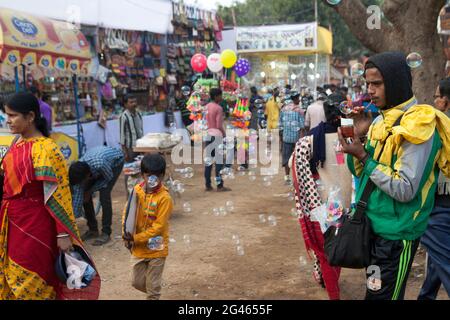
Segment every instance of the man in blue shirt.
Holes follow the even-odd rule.
[[[124,156],[121,150],[103,146],[88,150],[84,156],[70,166],[69,173],[69,180],[72,192],[72,198],[74,212],[76,217],[82,216],[83,210],[89,229],[81,238],[84,241],[97,238],[93,245],[98,246],[102,245],[110,241],[112,218],[112,207],[111,192],[123,168],[124,162]],[[100,191],[100,201],[102,208],[102,233],[99,237],[98,226],[92,199],[92,193]]]
[[[289,160],[295,148],[295,145],[298,140],[304,133],[305,124],[304,123],[304,115],[305,111],[300,107],[300,93],[296,92],[292,92],[291,95],[292,102],[284,106],[281,111],[279,123],[279,128],[283,130],[282,139],[282,164],[285,168],[285,184],[290,185],[291,183],[290,175]]]

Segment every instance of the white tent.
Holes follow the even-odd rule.
[[[70,22],[104,27],[128,30],[147,31],[163,34],[174,32],[171,22],[172,16],[172,5],[171,1],[163,0],[57,0],[41,0],[37,1],[33,0],[0,0],[0,8],[8,8],[32,14]]]

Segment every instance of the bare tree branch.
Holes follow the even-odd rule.
[[[369,17],[366,6],[359,0],[348,0],[346,1],[342,1],[335,9],[344,20],[354,35],[364,46],[373,51],[376,52],[384,51],[389,45],[389,41],[386,35],[393,34],[394,28],[381,20],[381,29],[369,30],[367,26],[367,20]]]

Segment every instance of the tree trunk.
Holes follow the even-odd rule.
[[[385,51],[402,51],[407,55],[413,52],[419,53],[423,59],[422,65],[418,68],[412,70],[414,92],[420,103],[433,104],[433,95],[440,79],[445,76],[445,64],[446,60],[443,48],[437,30],[437,21],[440,10],[445,4],[445,0],[412,1],[408,0],[385,0],[383,6],[384,17],[381,22],[381,29],[369,30],[367,26],[367,20],[369,16],[367,9],[360,0],[345,0],[335,8],[358,39],[369,49],[377,53]]]

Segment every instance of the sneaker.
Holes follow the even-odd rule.
[[[81,240],[84,241],[85,241],[97,238],[99,236],[99,232],[97,231],[88,230],[81,236]]]
[[[219,192],[224,192],[231,191],[231,189],[226,187],[218,187],[217,190]]]
[[[97,238],[92,245],[95,246],[101,246],[107,243],[111,240],[110,236],[104,233],[102,233],[102,235]]]
[[[213,188],[211,186],[207,186],[205,189],[206,193],[207,192],[213,191]]]

